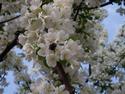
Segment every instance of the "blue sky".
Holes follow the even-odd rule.
[[[116,9],[119,7],[116,5],[110,5],[105,7],[107,10],[109,15],[108,16],[102,23],[103,26],[107,29],[109,37],[108,36],[108,40],[109,42],[113,41],[113,40],[115,37],[118,31],[118,30],[120,27],[125,21],[125,16],[120,16],[119,13],[116,13]],[[14,92],[16,89],[16,87],[14,83],[13,84],[14,79],[12,71],[11,73],[10,71],[7,77],[8,80],[10,84],[9,86],[5,88],[4,93],[5,94],[14,94]]]
[[[7,86],[4,90],[4,94],[14,94],[14,93],[16,89],[16,85],[14,83],[14,79],[13,72],[9,72],[7,76],[7,80],[9,83],[8,88]]]
[[[116,10],[118,7],[115,3],[114,5],[110,5],[105,7],[106,10],[107,8],[108,13],[108,17],[105,19],[104,20],[102,23],[105,28],[107,29],[108,33],[108,41],[110,42],[114,40],[115,36],[116,36],[119,29],[122,25],[124,22],[125,24],[125,16],[120,16],[120,14],[116,12]]]

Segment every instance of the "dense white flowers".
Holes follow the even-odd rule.
[[[62,85],[58,87],[55,87],[52,82],[51,82],[45,78],[41,78],[43,79],[39,79],[33,84],[31,86],[32,92],[33,90],[32,94],[37,94],[35,93],[42,94],[68,94],[70,93],[66,90],[65,89],[65,85]]]
[[[86,94],[94,94],[99,93],[103,89],[110,94],[124,93],[124,87],[121,88],[121,92],[119,89],[112,85],[112,75],[118,78],[121,82],[124,81],[123,71],[117,71],[117,68],[121,69],[122,66],[125,66],[124,61],[125,61],[124,56],[124,51],[125,45],[124,47],[125,26],[121,29],[117,40],[109,46],[106,45],[107,39],[107,34],[102,26],[101,28],[100,21],[107,16],[103,15],[104,11],[100,9],[96,11],[94,10],[85,10],[85,11],[81,9],[75,22],[73,18],[77,9],[73,8],[78,6],[82,1],[84,9],[85,3],[89,7],[97,7],[106,0],[84,0],[86,1],[78,0],[55,0],[48,2],[48,0],[17,0],[8,6],[8,2],[3,1],[2,10],[5,11],[12,6],[16,1],[19,8],[19,10],[14,10],[9,9],[10,14],[3,14],[6,16],[0,16],[0,21],[4,21],[4,19],[9,19],[8,15],[10,16],[14,16],[13,13],[21,14],[21,17],[12,21],[5,23],[4,26],[0,27],[0,47],[2,51],[6,46],[14,37],[15,32],[23,28],[25,32],[19,36],[17,41],[23,46],[22,50],[26,53],[26,59],[33,62],[32,70],[31,74],[33,82],[29,82],[29,87],[26,85],[32,92],[29,94],[70,94],[72,90],[69,89],[72,87],[81,94],[85,93]],[[16,84],[20,80],[27,78],[26,80],[31,80],[27,75],[23,75],[24,73],[15,72],[16,77],[17,81]],[[106,91],[107,87],[104,87],[110,85],[117,90],[113,91],[110,89]],[[83,63],[88,63],[88,68],[83,69]],[[38,77],[34,76],[33,73],[37,73],[35,74],[36,76],[38,71],[41,79],[37,79]],[[9,63],[15,65],[11,62],[15,62],[14,59],[12,61],[9,57]],[[19,65],[17,63],[18,67],[24,67]],[[21,70],[17,68],[18,72]],[[29,92],[23,92],[28,94]],[[68,82],[70,84],[67,86]],[[18,13],[15,11],[19,11]],[[46,76],[45,78],[42,76]]]
[[[29,55],[33,54],[35,48],[32,46],[35,45],[39,48],[38,52],[37,52],[39,56],[45,57],[47,62],[48,66],[53,67],[55,67],[58,60],[66,60],[72,62],[78,62],[79,59],[82,55],[82,51],[83,53],[82,47],[76,43],[77,42],[70,39],[69,41],[69,36],[75,32],[75,27],[74,29],[75,22],[71,19],[71,15],[72,11],[73,0],[54,0],[54,3],[47,4],[43,5],[41,11],[39,8],[40,0],[33,1],[31,0],[30,2],[30,6],[36,9],[32,9],[30,10],[36,13],[36,17],[33,13],[32,15],[31,13],[27,15],[28,22],[27,23],[28,26],[26,28],[28,31],[25,32],[25,35],[21,35],[19,38],[19,42],[23,44],[24,44],[23,48],[26,52],[28,56]],[[23,19],[23,18],[24,17],[20,18]],[[40,11],[37,10],[39,9]],[[25,41],[26,43],[23,42]]]
[[[41,0],[27,0],[27,3],[28,1],[31,6],[30,7],[31,10],[34,10],[41,6],[42,2]]]
[[[80,61],[83,56],[83,49],[81,44],[80,46],[80,42],[72,39],[71,36],[71,35],[75,34],[75,27],[77,23],[73,21],[72,17],[71,17],[73,9],[72,7],[74,3],[74,0],[54,0],[54,2],[47,4],[43,5],[42,8],[40,8],[41,2],[40,0],[34,0],[36,1],[30,0],[32,1],[28,1],[30,10],[31,12],[26,11],[28,10],[23,10],[27,8],[23,6],[22,12],[23,16],[20,19],[20,25],[26,29],[25,33],[19,36],[19,42],[23,45],[23,49],[26,53],[27,59],[30,60],[32,60],[31,59],[35,61],[37,56],[41,58],[41,57],[45,59],[45,60],[42,65],[47,64],[47,66],[54,68],[56,67],[57,63],[62,63],[59,61],[67,61],[64,63],[68,62],[70,64],[70,68],[72,71],[71,76],[72,78],[75,74],[77,70],[77,73],[79,69],[77,68],[80,68]],[[43,79],[45,80],[39,80],[39,81],[32,84],[31,88],[33,92],[31,93],[33,94],[37,93],[42,94],[68,94],[70,93],[66,90],[65,85],[61,85],[55,86],[57,85],[52,84],[51,80]],[[80,72],[76,77],[74,77],[73,81],[78,80],[80,80],[76,82],[83,82],[81,79],[84,77]],[[71,71],[68,71],[67,71],[67,73],[69,72],[69,75]],[[57,79],[58,76],[54,78]],[[50,75],[52,74],[50,73],[49,73]]]

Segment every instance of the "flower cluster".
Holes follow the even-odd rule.
[[[42,77],[42,79],[37,79],[37,81],[33,84],[31,86],[31,90],[33,91],[32,94],[37,94],[35,93],[42,94],[68,94],[70,93],[66,90],[65,89],[65,85],[63,85],[56,87],[53,85],[53,83],[48,80],[46,79],[48,78]]]
[[[27,16],[27,26],[26,30],[25,35],[20,35],[19,40],[20,43],[23,44],[23,48],[27,53],[27,55],[30,55],[34,53],[35,49],[33,46],[35,45],[38,49],[37,54],[40,56],[45,57],[47,62],[48,66],[53,67],[55,67],[57,62],[61,60],[66,60],[72,63],[78,63],[79,58],[82,56],[82,52],[83,52],[82,48],[77,41],[70,39],[70,35],[74,34],[75,32],[75,27],[74,29],[75,23],[71,18],[72,9],[73,1],[74,0],[54,0],[54,2],[52,3],[43,5],[42,8],[40,8],[41,2],[40,0],[34,0],[36,1],[31,0],[30,3],[30,10],[33,12],[27,13],[27,12],[23,15]]]

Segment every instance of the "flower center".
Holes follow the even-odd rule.
[[[52,43],[51,45],[50,43],[49,49],[51,50],[55,50],[57,46],[57,44],[56,43]]]

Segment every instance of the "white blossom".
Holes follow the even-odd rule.
[[[36,9],[39,7],[41,7],[39,6],[43,3],[42,2],[41,0],[27,0],[27,2],[31,5],[30,8],[31,10],[35,10]]]

